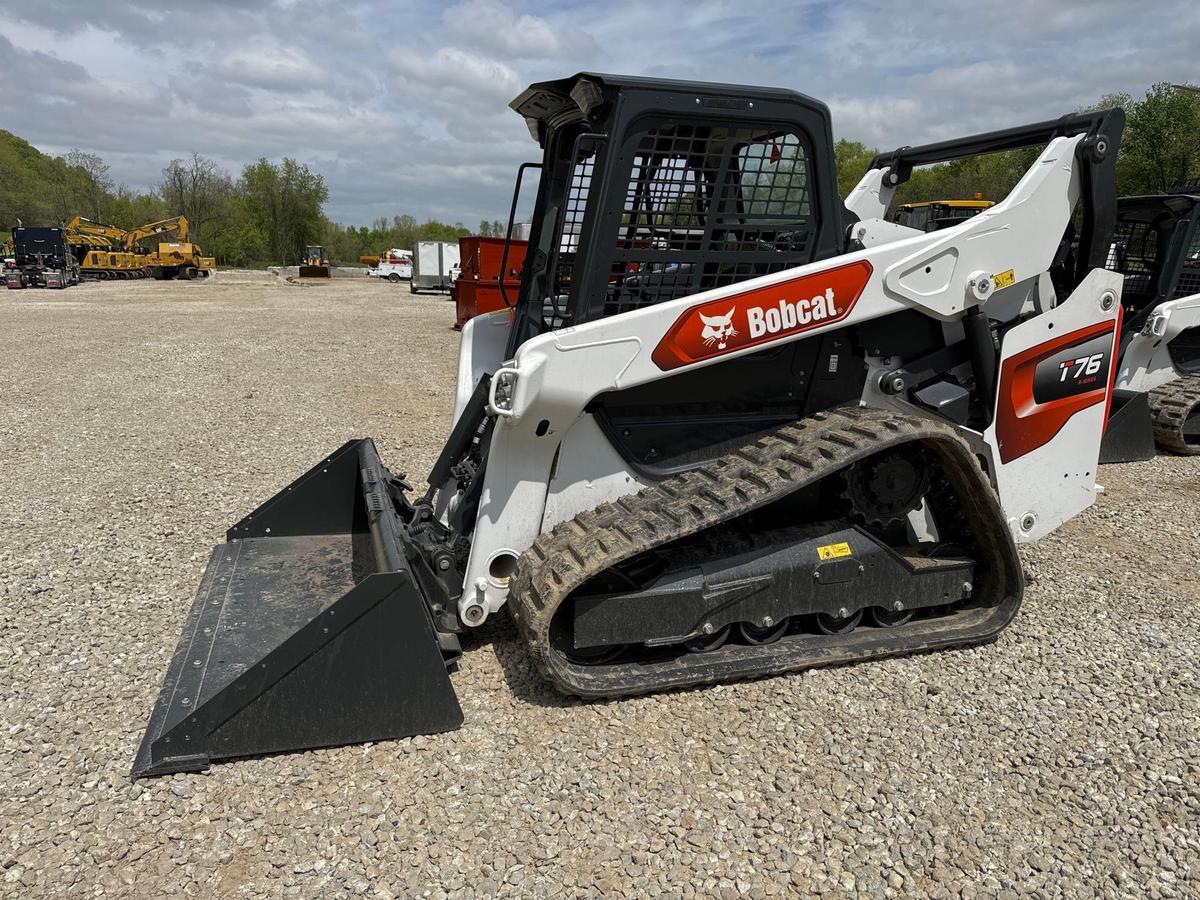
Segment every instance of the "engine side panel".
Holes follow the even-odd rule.
[[[1002,344],[995,419],[983,435],[992,452],[994,479],[1010,529],[1018,541],[1036,541],[1093,504],[1096,494],[1095,480],[1100,446],[1115,369],[1113,362],[1122,279],[1119,274],[1097,269],[1093,271],[1064,303],[1007,331]]]

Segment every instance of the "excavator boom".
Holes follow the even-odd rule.
[[[101,224],[77,215],[67,223],[66,228],[67,233],[73,233],[103,240],[105,246],[118,246],[124,244],[127,235],[126,231],[115,226]]]
[[[188,242],[189,228],[188,220],[183,216],[174,217],[143,225],[129,231],[124,236],[125,246],[130,249],[135,248],[139,242],[149,237],[176,234],[179,242]]]

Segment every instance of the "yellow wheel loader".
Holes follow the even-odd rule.
[[[319,245],[308,245],[305,250],[304,262],[299,268],[299,277],[306,278],[331,278],[330,263],[325,254],[325,249]]]
[[[970,200],[941,200],[907,203],[900,206],[895,214],[895,221],[899,224],[924,231],[933,231],[958,224],[961,220],[969,218],[994,205],[992,201],[983,200],[977,193],[975,198]]]

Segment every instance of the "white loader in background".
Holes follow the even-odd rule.
[[[1200,455],[1200,189],[1168,194],[1120,198],[1117,221],[1107,266],[1124,274],[1121,350],[1112,414],[1102,450],[1103,463],[1152,458],[1156,446],[1176,454]]]

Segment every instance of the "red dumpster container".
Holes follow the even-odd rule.
[[[459,238],[461,274],[455,284],[456,328],[461,329],[465,322],[477,315],[504,308],[504,300],[500,291],[501,275],[500,269],[504,251],[505,239],[498,237],[471,236]],[[515,302],[520,285],[520,276],[528,245],[527,241],[511,240],[509,246],[503,285],[510,303]]]

